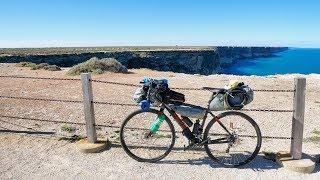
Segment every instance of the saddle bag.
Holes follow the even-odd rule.
[[[253,100],[254,95],[253,91],[249,86],[241,84],[243,85],[236,87],[232,89],[226,89],[213,94],[211,99],[209,102],[209,109],[213,111],[236,110],[240,110],[246,105],[252,102]]]

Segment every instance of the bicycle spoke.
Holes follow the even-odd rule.
[[[217,121],[222,128],[230,135],[232,134],[229,132],[229,131],[219,119],[218,121]]]
[[[174,131],[172,123],[170,121],[166,120],[161,123],[159,129],[155,132],[149,136],[151,124],[154,122],[159,113],[158,111],[154,110],[151,112],[144,112],[139,110],[129,115],[129,116],[122,125],[120,134],[121,144],[128,155],[135,159],[139,161],[145,161],[154,162],[161,159],[167,155],[173,147],[174,141]]]
[[[211,158],[217,162],[226,166],[232,167],[241,165],[245,164],[249,162],[256,156],[259,151],[261,144],[261,135],[260,131],[258,127],[252,119],[248,116],[242,113],[238,112],[226,112],[219,116],[221,117],[217,123],[210,122],[205,132],[205,138],[210,139],[205,145],[206,152]],[[226,125],[230,124],[230,126]]]

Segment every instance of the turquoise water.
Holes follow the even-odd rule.
[[[227,74],[246,75],[257,75],[261,76],[279,74],[297,73],[304,74],[316,73],[320,74],[320,49],[291,48],[288,50],[280,53],[274,54],[277,56],[267,58],[245,59],[237,60],[237,62],[231,66],[226,68],[223,73]]]

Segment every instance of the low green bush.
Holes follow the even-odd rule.
[[[95,57],[93,58],[92,58],[87,61],[74,66],[67,72],[67,75],[79,75],[82,73],[88,73],[101,74],[105,72],[125,73],[129,72],[128,71],[127,68],[115,59],[113,58],[107,58],[99,59]]]
[[[44,69],[44,67],[49,66],[49,64],[47,63],[42,63],[38,64],[34,65],[36,66],[31,67],[31,70]]]
[[[76,128],[72,126],[66,125],[68,124],[64,124],[61,126],[61,130],[66,132],[71,133],[77,130],[76,129]]]

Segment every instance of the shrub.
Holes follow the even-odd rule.
[[[46,63],[41,63],[39,64],[35,64],[31,66],[31,70],[44,69],[44,67],[50,65]]]
[[[320,135],[320,130],[315,129],[311,132],[316,135]]]
[[[21,62],[15,65],[18,67],[26,67],[27,64],[31,62]]]
[[[121,73],[126,73],[128,72],[126,67],[124,66],[114,58],[104,58],[99,60],[99,59],[95,57],[93,58],[92,58],[87,61],[74,66],[66,73],[69,75],[79,75],[82,73],[86,73],[90,72],[96,74],[101,74],[108,71],[110,72]]]
[[[58,71],[62,69],[56,65],[50,65],[47,63],[43,63],[37,64],[29,62],[21,62],[19,63],[15,66],[20,67],[28,67],[32,69],[30,70],[35,70],[42,69],[50,71]]]
[[[28,67],[33,68],[37,65],[35,63],[27,62],[21,62],[19,63],[15,66],[20,67]]]
[[[67,132],[71,133],[75,131],[77,129],[74,127],[70,126],[66,124],[64,124],[61,128],[61,130]]]
[[[43,67],[44,70],[53,71],[59,71],[62,69],[56,65],[48,65]]]

